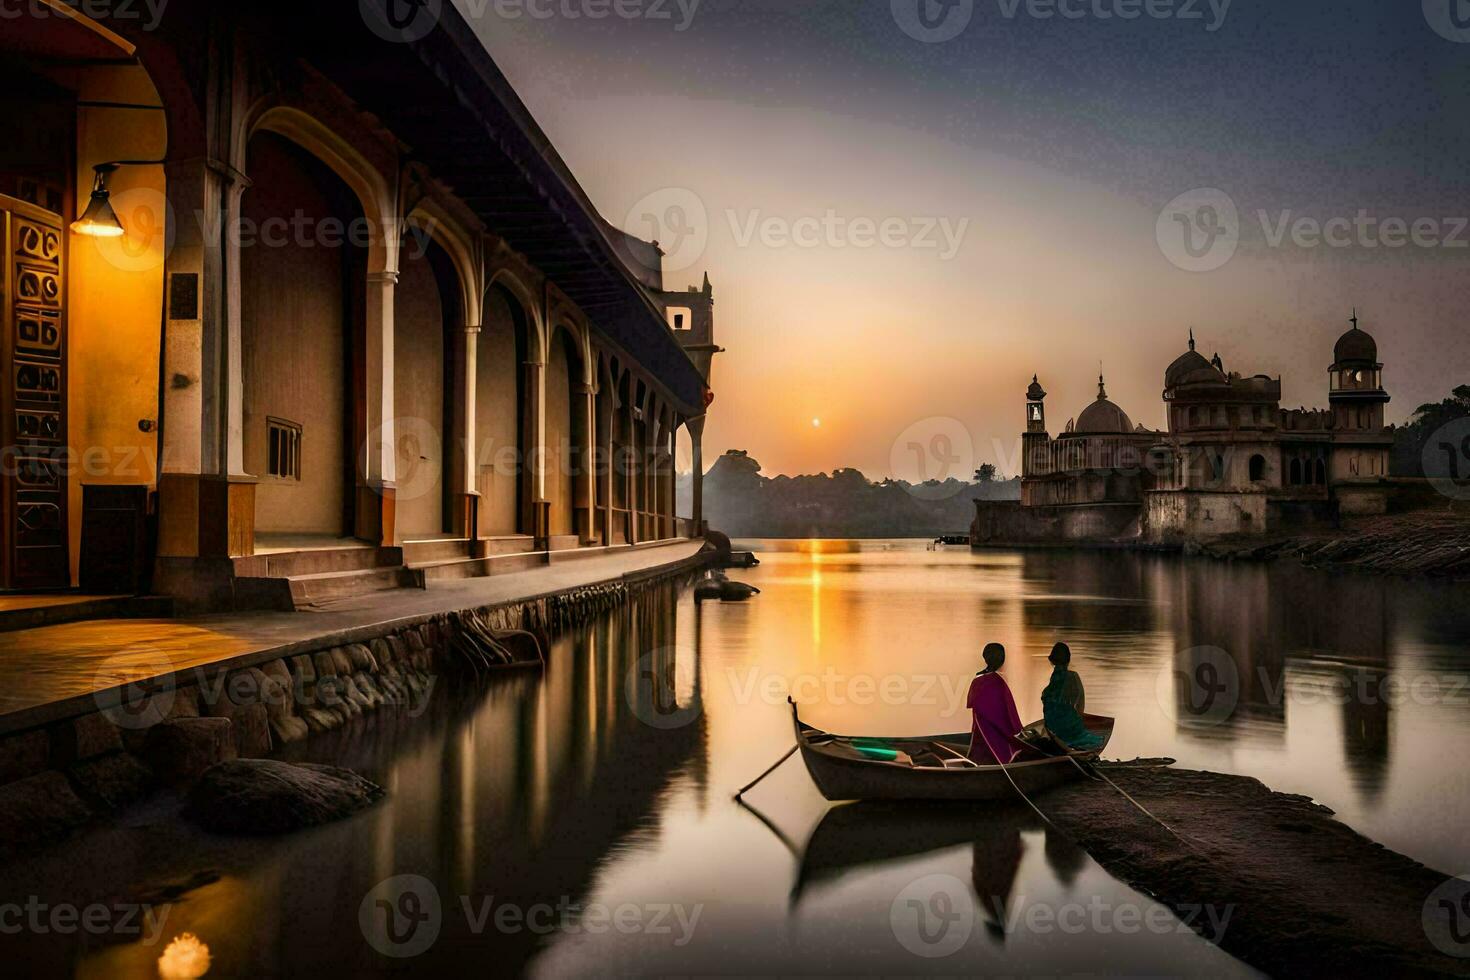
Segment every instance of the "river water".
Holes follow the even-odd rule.
[[[764,590],[750,604],[694,604],[690,591],[666,587],[556,642],[547,673],[437,697],[421,711],[317,739],[295,758],[351,766],[383,784],[390,796],[369,813],[281,840],[222,840],[189,828],[166,796],[77,841],[0,872],[7,901],[152,906],[156,924],[140,939],[113,923],[105,935],[30,928],[0,940],[25,975],[156,976],[165,944],[186,931],[208,946],[212,976],[741,974],[1090,973],[1234,976],[1252,972],[1149,899],[1117,881],[1021,805],[980,808],[833,806],[821,799],[799,761],[791,760],[737,805],[731,795],[791,747],[790,693],[810,723],[843,733],[897,735],[966,730],[963,695],[988,640],[1008,646],[1006,674],[1026,719],[1037,717],[1051,643],[1065,639],[1088,689],[1088,710],[1120,719],[1108,757],[1171,756],[1184,765],[1250,775],[1329,805],[1360,832],[1453,875],[1470,869],[1463,819],[1470,779],[1458,761],[1470,757],[1470,605],[1451,587],[1130,553],[929,551],[923,542],[752,542],[764,565],[733,575]],[[1228,929],[1229,908],[1201,909],[1200,929]]]

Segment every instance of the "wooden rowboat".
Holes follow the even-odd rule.
[[[797,705],[791,702],[798,749],[817,788],[828,801],[887,800],[984,801],[1014,799],[1018,787],[1027,797],[1084,775],[1075,762],[1093,761],[1102,753],[1112,735],[1114,719],[1085,714],[1087,728],[1105,739],[1102,745],[1086,751],[1067,750],[1046,736],[1040,723],[1027,727],[1021,738],[1031,746],[1008,765],[976,765],[968,759],[970,732],[916,737],[846,737],[825,732],[801,722]]]

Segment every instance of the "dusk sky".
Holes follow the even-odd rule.
[[[1161,376],[1194,327],[1205,356],[1219,352],[1229,370],[1283,376],[1285,405],[1326,405],[1326,366],[1355,304],[1380,346],[1394,421],[1470,379],[1470,278],[1470,26],[1457,30],[1446,0],[1235,0],[1017,2],[1003,0],[765,0],[625,0],[615,8],[649,17],[567,18],[553,0],[456,0],[601,211],[613,222],[671,247],[671,288],[697,283],[707,269],[716,288],[718,341],[729,349],[717,362],[707,453],[749,449],[770,476],[857,467],[871,477],[920,477],[906,443],[942,434],[956,442],[957,470],[988,461],[1014,473],[1026,386],[1036,371],[1050,394],[1047,419],[1054,434],[1094,398],[1100,361],[1111,396],[1139,423],[1162,427]],[[928,3],[929,35],[914,10]],[[646,213],[680,227],[651,228]]]

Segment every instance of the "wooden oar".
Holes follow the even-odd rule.
[[[931,746],[954,757],[966,763],[973,768],[979,768],[979,764],[965,755],[950,747],[938,742],[929,742]]]
[[[744,794],[761,782],[777,769],[799,750],[800,746],[795,745],[775,763],[753,781],[738,791],[734,797],[737,802],[741,801]]]

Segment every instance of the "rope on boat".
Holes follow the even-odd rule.
[[[739,802],[745,793],[752,789],[773,773],[799,750],[800,745],[793,745],[793,747],[774,764],[767,769],[756,779],[738,791],[734,797],[735,801]]]
[[[1068,754],[1067,758],[1085,775],[1095,775],[1104,781],[1147,817],[1164,829],[1187,847],[1199,854],[1206,854],[1201,848],[1202,842],[1195,841],[1179,833],[1137,801],[1103,773],[1099,767],[1093,766],[1089,773],[1089,768],[1082,766],[1073,755]]]
[[[1027,806],[1036,811],[1036,815],[1047,822],[1047,826],[1055,830],[1062,830],[1057,824],[1051,823],[1051,817],[1041,812],[1041,807],[1030,801],[1030,796],[1026,795],[1016,784],[1016,780],[1011,779],[1010,768],[1007,764],[1001,762],[1000,754],[993,751],[991,753],[1001,768],[1012,789],[1016,790],[1016,795],[1025,800]],[[977,769],[981,765],[971,758],[940,742],[930,742],[936,748],[940,748],[957,758],[965,761]]]
[[[1031,809],[1037,813],[1046,824],[1054,829],[1060,830],[1020,788],[1010,773],[1008,765],[1000,759],[999,755],[992,752],[1006,777],[1015,791]]]

